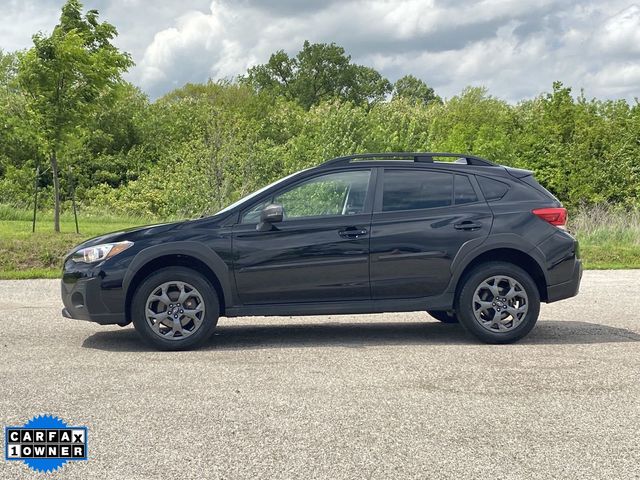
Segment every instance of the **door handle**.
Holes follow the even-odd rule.
[[[369,232],[365,229],[358,229],[355,227],[349,227],[345,229],[338,232],[339,236],[343,238],[349,238],[353,239],[358,238],[367,234]]]
[[[454,224],[454,228],[458,230],[471,230],[469,231],[480,229],[482,226],[482,224],[476,223],[469,221],[464,221],[460,223]]]

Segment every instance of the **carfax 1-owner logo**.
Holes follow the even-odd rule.
[[[35,416],[22,426],[13,426],[5,427],[5,461],[22,461],[35,471],[44,472],[53,472],[69,461],[87,460],[87,427],[81,426],[69,426],[60,418],[49,415]]]

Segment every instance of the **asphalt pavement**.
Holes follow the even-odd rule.
[[[21,462],[1,462],[0,478],[140,479],[251,478],[355,479],[360,478],[621,479],[640,478],[640,270],[621,271],[586,271],[579,297],[542,307],[540,321],[531,334],[515,345],[481,345],[458,326],[441,324],[424,313],[298,317],[220,319],[217,333],[202,350],[187,352],[157,352],[143,346],[132,327],[107,327],[60,317],[59,282],[50,280],[0,281],[0,424],[20,425],[37,414],[55,414],[70,424],[88,426],[89,461],[68,462],[57,474],[37,475]]]

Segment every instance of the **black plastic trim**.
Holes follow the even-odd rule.
[[[219,257],[219,255],[202,243],[194,241],[176,241],[170,243],[152,246],[141,251],[135,256],[125,274],[123,282],[123,290],[127,295],[130,284],[136,273],[146,264],[157,258],[168,255],[175,255],[190,256],[199,260],[209,267],[219,281],[223,291],[224,300],[226,305],[232,305],[235,303],[233,298],[232,281],[227,264]]]
[[[362,314],[391,312],[424,311],[428,309],[435,310],[449,310],[453,304],[453,293],[445,293],[437,296],[405,299],[371,300],[335,302],[314,302],[283,304],[257,305],[244,305],[227,308],[225,313],[227,317],[248,316],[284,316],[288,315],[297,316],[338,314]]]
[[[583,271],[581,261],[576,259],[572,276],[569,281],[554,285],[547,286],[547,303],[553,302],[572,297],[578,294]]]

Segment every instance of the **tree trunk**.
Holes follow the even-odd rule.
[[[56,153],[56,149],[53,149],[50,159],[51,164],[53,181],[54,189],[54,228],[55,232],[60,232],[60,189],[58,173],[58,165]]]

